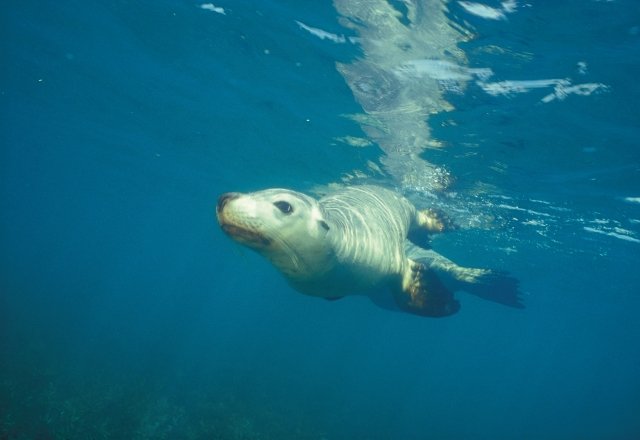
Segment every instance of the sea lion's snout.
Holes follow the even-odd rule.
[[[267,247],[271,244],[271,240],[263,234],[261,226],[262,222],[254,215],[247,212],[247,196],[238,203],[233,206],[227,206],[232,202],[241,198],[244,194],[231,192],[222,194],[218,199],[216,207],[216,215],[220,226],[223,231],[233,239],[243,244],[255,249],[262,249]]]
[[[236,199],[241,195],[238,193],[223,193],[218,199],[217,205],[216,208],[216,212],[219,214],[224,209],[225,205],[231,201],[232,200]]]

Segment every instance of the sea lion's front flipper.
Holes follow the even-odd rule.
[[[458,302],[454,297],[452,292],[447,289],[434,272],[424,265],[415,261],[409,260],[409,266],[403,278],[402,289],[398,291],[394,292],[394,298],[398,306],[402,309],[408,312],[420,315],[434,317],[442,317],[451,315],[457,312],[460,307]]]
[[[417,212],[416,223],[420,229],[433,233],[439,233],[456,229],[454,222],[442,211],[432,208],[423,210]]]

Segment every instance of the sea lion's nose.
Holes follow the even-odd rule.
[[[227,203],[232,200],[238,198],[240,194],[238,193],[223,193],[218,199],[216,210],[218,213],[222,211]]]

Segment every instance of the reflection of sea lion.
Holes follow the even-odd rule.
[[[377,186],[355,186],[340,190],[318,200],[297,192],[283,189],[271,189],[247,194],[231,193],[223,194],[218,200],[217,215],[222,229],[235,240],[257,251],[272,262],[284,275],[295,289],[305,294],[333,299],[352,294],[368,294],[376,303],[384,304],[385,292],[391,292],[397,306],[406,311],[424,316],[447,316],[459,310],[459,304],[437,275],[448,275],[462,282],[473,283],[489,271],[460,267],[433,251],[420,248],[408,241],[407,236],[411,229],[421,229],[437,233],[445,229],[444,221],[432,210],[419,211],[406,199],[392,191]]]

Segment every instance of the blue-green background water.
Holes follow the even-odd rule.
[[[331,2],[219,2],[223,15],[188,1],[10,1],[2,8],[0,88],[1,115],[0,184],[0,438],[229,439],[486,439],[640,439],[640,242],[640,85],[640,11],[635,1],[529,2],[505,20],[484,20],[451,3],[450,20],[474,31],[476,39],[461,44],[472,67],[491,67],[496,81],[564,78],[607,85],[602,93],[541,102],[549,90],[491,97],[476,84],[448,98],[456,110],[429,119],[435,136],[449,147],[427,157],[456,175],[457,198],[493,220],[493,228],[469,228],[434,239],[433,248],[461,264],[506,270],[519,280],[526,308],[518,311],[460,292],[461,312],[447,319],[427,319],[382,310],[357,297],[329,303],[295,293],[266,261],[228,240],[216,226],[213,206],[220,192],[283,186],[303,190],[330,183],[383,154],[374,146],[358,149],[335,143],[337,136],[364,136],[355,122],[341,116],[362,111],[334,65],[360,56],[357,45],[320,40],[299,27],[295,20],[346,36]],[[472,184],[479,179],[496,190],[475,195]],[[503,51],[479,50],[490,45]]]

